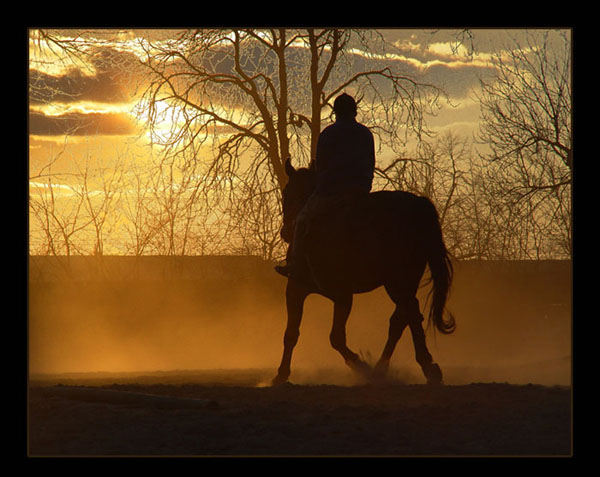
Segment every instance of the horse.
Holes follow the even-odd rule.
[[[445,309],[453,274],[453,265],[443,239],[438,213],[432,202],[427,198],[403,191],[376,191],[348,199],[346,207],[339,207],[336,213],[324,214],[311,220],[303,249],[306,267],[312,279],[304,280],[293,276],[287,277],[286,294],[287,323],[283,341],[284,347],[282,359],[272,385],[287,384],[291,371],[291,361],[293,350],[298,341],[305,299],[313,292],[322,295],[334,302],[333,323],[329,338],[333,348],[338,351],[351,369],[370,381],[385,379],[394,349],[407,325],[412,335],[416,359],[429,385],[443,384],[442,372],[427,348],[423,320],[416,294],[428,264],[430,270],[432,286],[430,292],[431,302],[428,325],[432,323],[439,332],[450,335],[455,329],[455,318]],[[352,306],[353,294],[372,291],[382,285],[396,306],[390,318],[387,342],[376,365],[372,368],[347,346],[345,328]],[[283,226],[280,233],[283,240],[292,245],[296,218],[315,189],[316,182],[313,170],[309,168],[294,168],[289,157],[284,164],[288,181],[282,193]]]

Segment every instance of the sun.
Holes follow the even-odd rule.
[[[149,102],[139,102],[135,107],[133,112],[139,124],[143,127],[145,131],[144,135],[147,142],[155,145],[176,146],[181,143],[183,138],[180,132],[186,123],[186,117],[184,108],[177,104],[166,99]]]

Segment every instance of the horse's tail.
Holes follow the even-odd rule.
[[[445,309],[453,277],[453,265],[447,249],[444,242],[439,217],[436,208],[429,199],[421,198],[425,204],[423,239],[427,261],[430,271],[433,284],[430,293],[433,297],[429,314],[429,323],[433,323],[442,334],[449,334],[454,332],[456,326],[454,316]],[[447,311],[447,319],[443,318]]]

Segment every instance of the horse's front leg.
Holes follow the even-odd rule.
[[[277,376],[273,379],[272,384],[275,385],[286,383],[291,372],[291,359],[293,350],[298,340],[300,334],[299,329],[302,317],[304,301],[310,292],[296,280],[289,279],[287,284],[286,291],[287,325],[284,335],[284,349],[281,363],[279,367]]]
[[[360,359],[358,355],[349,349],[346,343],[346,325],[352,306],[352,294],[334,299],[334,313],[333,324],[330,336],[330,342],[333,348],[341,354],[344,359],[346,364],[355,372],[364,377],[368,377],[371,371],[369,365]]]

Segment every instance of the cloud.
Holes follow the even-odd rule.
[[[53,102],[68,104],[84,101],[90,101],[108,103],[128,102],[129,97],[124,87],[106,75],[86,76],[79,69],[72,68],[64,74],[55,76],[35,70],[30,71],[30,104],[35,105]]]
[[[56,116],[48,116],[38,112],[32,111],[29,115],[29,131],[30,135],[48,136],[71,135],[85,136],[86,135],[126,135],[135,133],[137,131],[135,122],[128,114],[112,113],[68,113]]]
[[[462,64],[452,64],[438,63],[428,67],[423,73],[421,79],[427,82],[440,86],[454,99],[465,99],[473,89],[479,85],[479,79],[484,77],[492,72],[491,68],[484,68],[466,63]]]
[[[47,104],[53,102],[65,104],[69,104],[86,101],[104,103],[124,103],[131,100],[131,82],[136,76],[138,63],[133,53],[117,51],[111,48],[97,48],[90,57],[90,63],[95,74],[87,74],[78,68],[73,67],[60,74],[51,74],[32,68],[29,75],[30,97],[30,104],[34,105]]]

